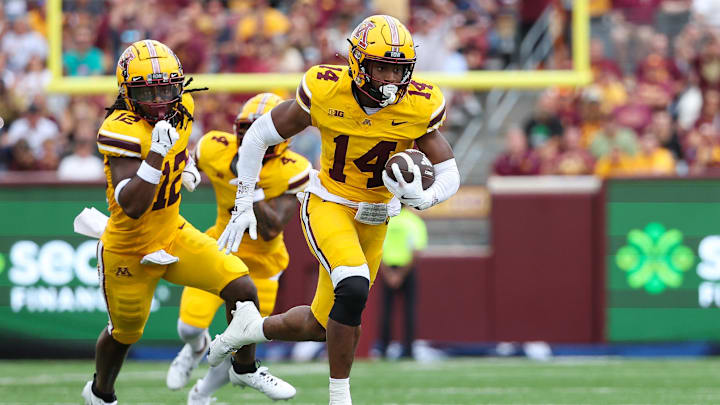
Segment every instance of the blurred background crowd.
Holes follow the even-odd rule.
[[[419,48],[416,71],[441,71],[455,73],[481,69],[500,70],[517,62],[520,44],[541,14],[549,12],[549,29],[554,33],[551,51],[538,68],[572,69],[570,46],[570,0],[413,0],[389,2],[365,0],[76,0],[63,2],[63,72],[69,76],[114,75],[116,58],[131,42],[150,37],[168,44],[179,56],[187,73],[262,72],[300,72],[317,63],[344,63],[350,31],[366,16],[375,13],[393,14],[407,23]],[[493,172],[502,175],[549,174],[596,174],[601,176],[702,173],[720,165],[720,2],[711,0],[590,0],[591,16],[593,85],[582,89],[549,88],[538,97],[536,106],[515,117],[504,133],[506,146],[493,163]],[[95,133],[114,96],[47,95],[44,90],[51,78],[47,65],[48,48],[45,20],[45,0],[5,0],[0,3],[0,118],[0,171],[57,170],[60,178],[77,180],[102,178],[102,165],[95,148]],[[249,94],[198,93],[193,139],[211,129],[230,131],[235,114]],[[482,93],[446,91],[451,104],[447,131],[461,128],[467,118],[481,112]],[[316,138],[299,139],[294,146],[314,160],[320,148]]]

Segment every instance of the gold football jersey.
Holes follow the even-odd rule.
[[[234,209],[237,186],[229,183],[236,177],[235,167],[238,146],[236,135],[220,131],[210,131],[204,135],[198,143],[195,152],[195,157],[198,168],[207,174],[211,181],[215,192],[217,207],[217,215],[216,222],[210,235],[216,238],[221,234],[230,219],[230,212]],[[267,200],[286,194],[294,194],[304,189],[309,181],[309,174],[312,166],[306,158],[290,150],[285,150],[278,156],[265,161],[260,172],[258,187],[262,188]],[[282,233],[270,241],[265,241],[259,235],[257,240],[252,240],[246,232],[241,242],[241,248],[238,252],[239,258],[260,254],[268,255],[281,249],[285,251]]]
[[[440,127],[445,119],[445,101],[440,89],[435,85],[421,79],[414,79],[409,86],[407,93],[400,102],[383,108],[373,114],[367,114],[354,98],[347,66],[320,65],[311,68],[306,72],[296,94],[296,102],[311,115],[312,124],[320,130],[322,141],[320,180],[325,188],[335,195],[357,202],[388,202],[393,195],[384,187],[381,173],[389,157],[395,153],[412,147],[415,139]]]
[[[145,159],[150,150],[153,126],[132,112],[124,110],[116,110],[105,119],[97,135],[97,146],[105,161],[104,169],[107,183],[106,193],[110,214],[110,218],[101,239],[106,250],[117,253],[144,255],[160,249],[167,249],[184,221],[179,214],[180,192],[182,185],[181,176],[189,155],[186,148],[192,127],[192,122],[187,122],[186,126],[176,128],[180,137],[164,159],[162,167],[162,176],[156,190],[153,202],[146,212],[138,219],[131,218],[125,214],[115,199],[114,194],[115,190],[108,161],[108,157],[120,157]],[[182,103],[191,115],[194,110],[194,103],[190,94],[183,94]]]

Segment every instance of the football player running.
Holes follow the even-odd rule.
[[[459,188],[459,175],[451,148],[438,129],[445,118],[445,101],[438,87],[424,80],[412,79],[416,53],[410,33],[397,19],[382,14],[365,18],[352,34],[347,66],[316,66],[307,71],[298,87],[295,100],[286,101],[255,121],[244,137],[239,152],[237,171],[239,180],[234,212],[217,244],[228,253],[237,250],[245,230],[255,239],[257,221],[252,208],[256,180],[266,148],[282,142],[310,125],[318,126],[322,138],[321,171],[311,173],[310,183],[302,198],[301,219],[308,245],[320,263],[317,290],[311,306],[298,306],[282,314],[263,318],[252,303],[239,303],[236,310],[244,315],[234,318],[229,327],[211,343],[208,360],[211,365],[221,363],[228,354],[244,345],[276,339],[289,341],[326,340],[330,367],[329,404],[351,404],[349,377],[360,332],[361,317],[370,288],[377,274],[388,217],[399,212],[399,202],[423,210],[450,198]],[[397,182],[388,177],[384,169],[387,159],[394,153],[410,148],[414,144],[430,158],[435,170],[435,183],[424,191],[417,168],[412,182],[406,182],[394,165]]]
[[[258,222],[257,230],[261,238],[255,241],[245,236],[242,249],[235,253],[248,267],[250,276],[257,288],[261,316],[267,316],[272,313],[276,302],[279,278],[289,263],[289,255],[283,240],[283,229],[296,214],[298,205],[295,194],[304,189],[308,182],[311,165],[307,159],[288,149],[288,140],[268,148],[263,157],[260,175],[253,197],[253,209]],[[238,148],[246,131],[255,120],[283,101],[279,96],[269,93],[262,93],[247,101],[234,121],[234,134],[218,131],[210,131],[201,138],[195,150],[195,160],[197,167],[208,175],[215,191],[217,206],[216,224],[205,232],[214,239],[218,238],[230,219],[234,205],[237,179],[236,166]],[[205,354],[209,326],[223,300],[215,295],[196,288],[186,287],[183,292],[178,323],[178,335],[186,343],[171,365],[167,377],[167,386],[171,389],[179,389],[185,386],[192,372]],[[266,367],[257,367],[254,362],[254,345],[248,345],[239,350],[236,358],[226,358],[219,366],[211,367],[205,377],[197,381],[188,394],[188,405],[210,404],[212,393],[230,381],[241,386],[250,386],[263,392],[273,399],[287,399],[295,394],[295,390],[281,391],[275,388],[274,377],[268,373]],[[238,356],[242,358],[242,362],[237,361]]]
[[[147,321],[156,284],[162,278],[173,283],[197,288],[219,296],[225,301],[227,322],[233,318],[232,311],[238,301],[258,305],[256,288],[248,275],[248,269],[238,257],[225,255],[217,251],[216,240],[196,229],[179,214],[181,182],[192,189],[200,182],[199,174],[188,154],[186,148],[192,125],[194,106],[192,96],[184,89],[185,79],[179,59],[166,45],[154,40],[143,40],[134,43],[121,54],[116,70],[119,94],[98,132],[97,145],[104,157],[107,186],[106,191],[110,216],[97,247],[98,273],[109,316],[108,326],[102,330],[96,344],[95,375],[84,387],[82,394],[86,405],[117,404],[114,385],[129,347],[140,339]],[[285,381],[275,379],[279,383],[289,386]],[[239,362],[248,360],[238,356]]]

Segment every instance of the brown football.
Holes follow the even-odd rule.
[[[392,164],[397,163],[404,179],[407,182],[412,182],[414,175],[412,171],[412,166],[409,166],[410,163],[420,166],[420,170],[423,190],[428,188],[434,183],[434,169],[431,162],[429,160],[421,151],[414,149],[409,149],[397,153],[390,157],[386,163],[385,170],[391,179],[396,180],[396,179],[392,170]]]

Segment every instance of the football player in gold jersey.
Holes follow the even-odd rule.
[[[302,202],[301,219],[308,244],[320,263],[318,286],[311,306],[295,307],[285,313],[263,318],[251,303],[237,307],[245,315],[236,317],[226,331],[212,342],[208,356],[210,364],[218,364],[233,350],[244,345],[270,340],[326,340],[330,367],[330,404],[351,404],[349,376],[360,331],[359,327],[368,292],[377,274],[388,217],[399,212],[399,202],[423,210],[445,200],[454,194],[459,186],[459,175],[451,148],[438,130],[445,116],[445,99],[437,86],[412,76],[415,59],[415,48],[409,31],[394,17],[383,15],[367,17],[352,33],[347,66],[316,66],[307,71],[298,88],[295,100],[284,102],[254,122],[246,134],[240,147],[237,172],[239,180],[234,213],[217,243],[228,252],[237,250],[245,229],[256,238],[256,220],[252,208],[253,191],[264,151],[269,146],[280,143],[312,124],[320,129],[322,141],[321,172],[313,172]],[[384,165],[393,153],[409,148],[414,144],[429,158],[435,168],[435,183],[423,191],[418,167],[413,164],[414,180],[407,183],[394,165],[395,181],[385,174]]]
[[[246,237],[242,249],[235,253],[248,267],[250,275],[257,288],[261,315],[269,316],[275,307],[279,279],[289,262],[289,255],[283,240],[283,229],[297,211],[298,203],[295,194],[306,187],[312,165],[304,157],[287,149],[289,141],[269,147],[264,155],[262,168],[255,192],[253,208],[258,219],[258,229],[261,239],[255,240]],[[195,161],[199,169],[208,175],[215,191],[217,206],[216,224],[205,232],[216,240],[230,219],[235,197],[237,152],[243,136],[253,121],[283,101],[278,95],[263,92],[247,101],[236,118],[234,125],[234,134],[218,131],[210,131],[201,138],[195,150]],[[170,389],[180,389],[186,384],[192,372],[206,352],[196,352],[191,345],[206,335],[213,318],[223,301],[216,295],[195,288],[187,287],[183,291],[178,322],[178,334],[186,344],[172,363],[167,376],[167,384]],[[250,370],[243,370],[241,365],[227,358],[219,366],[210,368],[206,376],[198,381],[189,392],[188,405],[207,403],[214,392],[229,381],[242,385],[258,386],[265,368],[252,365]],[[267,393],[272,399],[275,392],[271,391]]]
[[[102,330],[96,344],[96,372],[93,379],[87,382],[82,392],[86,405],[118,404],[114,392],[114,384],[130,345],[140,339],[147,321],[156,284],[162,278],[173,283],[198,288],[220,296],[226,303],[226,314],[228,322],[233,318],[232,311],[240,301],[258,302],[256,289],[249,276],[247,267],[238,257],[225,255],[217,251],[215,239],[197,230],[179,214],[181,183],[193,189],[201,179],[186,149],[192,126],[194,106],[192,96],[184,88],[186,82],[179,58],[165,45],[155,40],[143,40],[134,43],[123,52],[116,69],[119,94],[115,103],[110,109],[97,135],[98,150],[104,155],[107,186],[106,191],[110,217],[98,244],[97,254],[99,275],[109,317],[108,326]],[[252,350],[239,350],[235,360],[248,366],[256,362]]]

